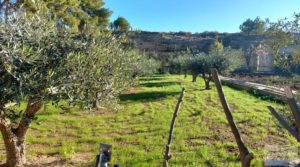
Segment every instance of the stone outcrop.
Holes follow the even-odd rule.
[[[198,33],[194,34],[183,32],[172,33],[152,32],[143,31],[139,32],[131,33],[130,37],[135,43],[137,47],[140,51],[147,52],[154,52],[159,55],[163,55],[167,54],[186,50],[188,48],[200,51],[207,52],[210,46],[213,42],[217,36],[221,42],[222,41],[224,46],[227,47],[229,46],[236,49],[244,48],[248,48],[252,44],[257,45],[263,41],[264,37],[261,35],[247,35],[239,33],[222,33],[210,32]]]
[[[259,46],[264,40],[266,36],[260,35],[248,35],[240,33],[224,33],[210,32],[198,33],[194,34],[183,32],[172,33],[152,32],[140,31],[142,32],[137,32],[131,33],[130,37],[134,42],[137,48],[142,52],[147,52],[156,53],[162,60],[167,55],[171,53],[177,52],[184,51],[188,48],[195,51],[208,52],[209,48],[217,37],[222,42],[225,47],[230,47],[236,49],[242,49],[245,51],[254,46]],[[250,55],[249,63],[247,63],[248,67],[258,72],[271,72],[273,68],[273,64],[274,60],[273,56],[264,50],[260,51]]]

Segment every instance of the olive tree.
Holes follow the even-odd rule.
[[[74,102],[90,108],[94,101],[99,102],[104,105],[110,103],[117,93],[130,83],[131,69],[131,62],[135,62],[135,57],[132,57],[124,46],[124,39],[118,38],[108,34],[104,34],[100,35],[95,38],[86,34],[71,34],[67,31],[61,29],[57,29],[56,22],[49,19],[48,16],[35,16],[28,18],[18,16],[8,20],[8,24],[0,28],[0,130],[3,138],[6,151],[6,166],[10,167],[23,166],[26,160],[25,138],[31,122],[46,100],[47,101],[58,101],[65,98],[70,98],[70,102]],[[11,106],[22,101],[27,101],[27,106],[24,111],[20,111]]]
[[[116,38],[108,34],[104,34],[95,39],[89,39],[89,46],[81,51],[67,55],[62,68],[66,69],[65,73],[68,74],[66,79],[64,79],[67,84],[65,89],[66,93],[71,100],[71,102],[90,109],[108,106],[110,106],[117,101],[117,96],[122,90],[130,85],[133,78],[134,69],[133,66],[138,59],[139,54],[135,54],[125,47],[125,43],[127,42],[125,37],[120,37]]]
[[[188,69],[187,65],[188,61],[190,58],[190,56],[191,52],[189,51],[186,52],[183,52],[179,55],[173,59],[171,60],[170,64],[170,68],[171,68],[173,72],[180,74],[184,74],[185,79],[187,77]]]
[[[0,60],[1,75],[0,82],[1,91],[0,118],[0,130],[5,144],[7,159],[6,166],[22,166],[25,162],[25,136],[30,124],[36,113],[42,106],[45,99],[52,98],[54,88],[61,84],[57,78],[60,78],[61,73],[57,70],[57,66],[70,50],[72,43],[69,43],[70,39],[67,33],[62,33],[57,31],[54,23],[48,20],[42,21],[42,18],[36,17],[31,20],[27,20],[21,17],[10,20],[9,26],[1,27]],[[18,103],[23,100],[27,100],[27,107],[25,111],[20,111],[21,113],[8,107],[11,103]]]
[[[197,80],[198,75],[202,72],[207,64],[206,59],[206,54],[204,53],[198,53],[200,54],[195,54],[189,55],[185,62],[186,63],[185,65],[187,69],[188,73],[192,75],[192,82],[196,82]]]
[[[140,55],[137,51],[133,51],[133,55],[137,55],[135,56],[138,57],[136,63],[135,61],[133,68],[134,66],[133,78],[136,78],[138,76],[150,76],[158,72],[158,71],[161,66],[160,67],[160,62],[153,58],[149,57],[145,55]]]
[[[209,71],[211,67],[217,66],[218,68],[222,68],[228,65],[228,63],[224,61],[227,59],[223,59],[219,57],[203,53],[199,53],[191,58],[188,62],[188,64],[187,66],[189,71],[192,75],[192,81],[195,82],[196,82],[197,77],[200,75],[203,79],[205,83],[205,89],[210,89],[210,85],[209,84],[211,79],[211,75]]]
[[[192,74],[193,82],[196,82],[197,77],[200,75],[203,79],[205,83],[205,89],[210,89],[210,82],[212,78],[210,71],[211,68],[215,68],[222,73],[229,72],[227,71],[232,71],[243,64],[242,55],[242,54],[241,50],[236,50],[229,48],[225,48],[221,50],[212,50],[207,54],[203,53],[199,53],[194,55],[190,55],[188,60],[187,63],[187,67],[188,71]]]

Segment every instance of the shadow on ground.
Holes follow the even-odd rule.
[[[48,162],[36,164],[29,164],[24,166],[27,167],[43,167],[47,166],[56,167],[63,166],[67,166],[65,161],[60,160],[56,160],[54,161]]]
[[[161,98],[166,98],[164,97],[179,95],[180,92],[140,92],[142,93],[138,93],[122,94],[119,97],[119,99],[122,101],[153,101],[157,100]]]
[[[24,165],[24,167],[47,167],[45,166],[54,167],[59,167],[76,166],[92,167],[96,166],[91,162],[77,163],[69,162],[65,161],[67,160],[57,159],[53,158],[55,157],[50,157],[44,160],[47,162],[45,162],[41,161],[41,163],[38,159],[37,162],[27,163],[29,164]]]
[[[139,86],[146,87],[163,87],[167,86],[180,85],[180,82],[158,82],[156,83],[145,83],[139,84]]]
[[[140,81],[158,81],[166,79],[161,77],[157,77],[155,78],[142,78],[138,80]]]

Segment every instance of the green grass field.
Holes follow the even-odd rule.
[[[204,84],[200,77],[196,83],[192,83],[190,77],[186,79],[177,75],[159,75],[148,78],[142,78],[137,86],[131,88],[120,96],[120,106],[118,110],[105,109],[94,112],[79,111],[71,108],[66,111],[48,104],[46,110],[39,113],[38,118],[32,125],[26,140],[27,144],[27,157],[30,162],[42,164],[52,157],[56,157],[59,162],[61,158],[69,166],[85,166],[92,164],[99,149],[99,143],[113,144],[112,163],[118,163],[124,166],[152,166],[162,166],[163,156],[173,112],[182,87],[186,87],[186,93],[175,127],[174,136],[171,148],[172,158],[170,162],[171,166],[240,166],[237,147],[220,104],[215,87],[211,90],[204,90]],[[272,116],[266,106],[270,104],[277,108],[284,107],[271,101],[262,100],[245,92],[238,91],[225,86],[224,91],[239,129],[246,144],[255,155],[253,166],[260,166],[267,153],[265,145],[291,145],[300,147],[295,140],[284,131],[279,131]],[[5,158],[0,155],[0,160]]]

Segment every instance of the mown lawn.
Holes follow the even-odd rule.
[[[40,112],[37,119],[32,125],[27,138],[28,159],[31,163],[36,164],[50,165],[63,163],[69,166],[85,166],[92,164],[99,149],[99,142],[113,144],[113,155],[112,164],[117,163],[123,166],[162,166],[164,149],[167,142],[170,123],[177,100],[182,87],[186,87],[186,94],[176,123],[171,150],[173,156],[170,162],[171,166],[240,166],[237,147],[218,99],[214,85],[212,90],[203,90],[204,84],[200,78],[193,84],[190,77],[186,79],[177,75],[159,75],[148,78],[141,78],[140,83],[120,96],[121,104],[118,110],[106,109],[95,112],[80,111],[76,109],[58,108],[48,104],[45,110]],[[270,101],[262,100],[247,93],[235,90],[224,86],[224,90],[243,138],[249,148],[256,156],[252,166],[260,166],[267,153],[264,146],[269,145],[281,146],[288,145],[300,147],[295,140],[284,131],[279,131],[266,106],[270,104],[277,108],[282,108],[281,105]],[[0,160],[5,158],[0,155]]]

